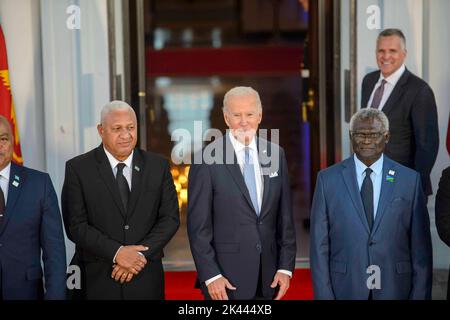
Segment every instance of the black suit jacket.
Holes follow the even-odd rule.
[[[394,88],[382,110],[389,118],[391,138],[385,149],[385,154],[392,159],[419,172],[421,176],[422,184],[425,194],[428,195],[432,194],[432,190],[430,178],[430,173],[434,165],[437,156],[439,145],[439,138],[437,114],[437,109],[434,95],[432,90],[425,81],[416,76],[406,69]],[[380,76],[380,71],[376,71],[366,75],[363,80],[362,85],[362,94],[361,107],[366,108],[372,92]]]
[[[223,163],[209,163],[193,164],[190,169],[188,187],[188,210],[187,219],[189,240],[198,275],[198,279],[201,283],[221,273],[237,290],[228,292],[229,299],[250,299],[255,296],[260,266],[262,274],[262,292],[265,297],[272,298],[275,292],[270,286],[277,269],[293,270],[295,265],[296,245],[295,231],[290,199],[290,189],[287,165],[283,149],[273,144],[267,144],[267,148],[259,152],[265,154],[278,153],[276,161],[265,164],[260,160],[262,169],[270,171],[264,176],[262,205],[259,218],[253,208],[250,196],[228,135],[207,146],[208,150],[216,150],[215,157]],[[225,149],[229,150],[228,156],[232,163],[226,164]],[[204,294],[207,296],[203,285]]]
[[[76,245],[76,251],[73,262],[80,264],[83,279],[82,290],[85,299],[164,299],[163,269],[162,264],[163,248],[175,233],[179,225],[178,201],[168,162],[155,154],[137,149],[134,150],[132,169],[132,186],[127,211],[123,208],[114,175],[102,145],[97,148],[72,159],[66,163],[65,179],[62,194],[62,209],[67,235]],[[111,278],[113,259],[120,245],[144,245],[150,247],[144,254],[148,262],[144,269],[128,283],[122,285]]]
[[[450,166],[443,171],[439,184],[439,187],[436,195],[435,212],[435,217],[437,230],[439,235],[443,242],[450,246]],[[450,272],[449,274],[449,284],[448,288],[447,299],[450,299]]]

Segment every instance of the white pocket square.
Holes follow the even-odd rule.
[[[269,174],[269,178],[273,178],[278,176],[278,173],[277,172],[273,172]]]

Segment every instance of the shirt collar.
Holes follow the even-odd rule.
[[[117,164],[122,162],[123,163],[128,167],[131,168],[132,161],[133,157],[134,150],[133,150],[126,160],[122,161],[117,160],[103,145],[103,148],[105,152],[110,164],[113,170],[117,165]]]
[[[257,151],[256,140],[254,136],[252,139],[252,140],[248,146],[245,145],[238,141],[232,134],[231,130],[229,130],[228,134],[233,147],[237,154],[243,150],[247,147],[254,151]]]
[[[376,175],[380,175],[382,171],[384,155],[382,154],[379,159],[372,164],[369,168],[371,168]],[[356,154],[354,154],[354,158],[357,176],[362,176],[367,167],[366,165],[357,158]]]
[[[406,69],[405,64],[402,64],[396,71],[389,76],[385,78],[384,77],[380,71],[380,77],[379,82],[380,84],[383,79],[387,82],[393,86],[395,86],[398,81]]]
[[[9,181],[11,165],[11,161],[4,169],[0,171],[0,177],[2,177],[6,179],[8,181]]]

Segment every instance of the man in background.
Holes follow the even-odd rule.
[[[368,74],[364,78],[362,84],[362,94],[361,107],[375,108],[384,112],[389,119],[390,127],[390,140],[385,149],[384,153],[393,160],[420,173],[423,189],[427,196],[433,193],[430,178],[430,173],[433,167],[437,156],[439,144],[439,138],[437,114],[437,109],[434,95],[432,90],[426,82],[409,71],[404,64],[407,55],[405,35],[398,29],[386,29],[380,33],[377,39],[376,58],[379,70]]]

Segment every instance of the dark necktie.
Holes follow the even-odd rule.
[[[369,229],[372,229],[373,222],[374,216],[373,189],[373,185],[370,176],[373,171],[369,168],[368,167],[365,171],[365,176],[361,189],[361,196],[365,211],[369,227]]]
[[[121,199],[124,206],[125,212],[127,209],[127,207],[129,195],[130,192],[128,183],[124,175],[123,174],[123,169],[126,165],[123,163],[118,163],[117,166],[117,172],[116,179]]]
[[[372,108],[378,109],[383,96],[384,91],[384,87],[386,83],[386,80],[383,79],[380,86],[376,89],[372,102],[371,107]]]
[[[4,219],[5,211],[5,199],[4,194],[2,189],[0,187],[0,227]]]

